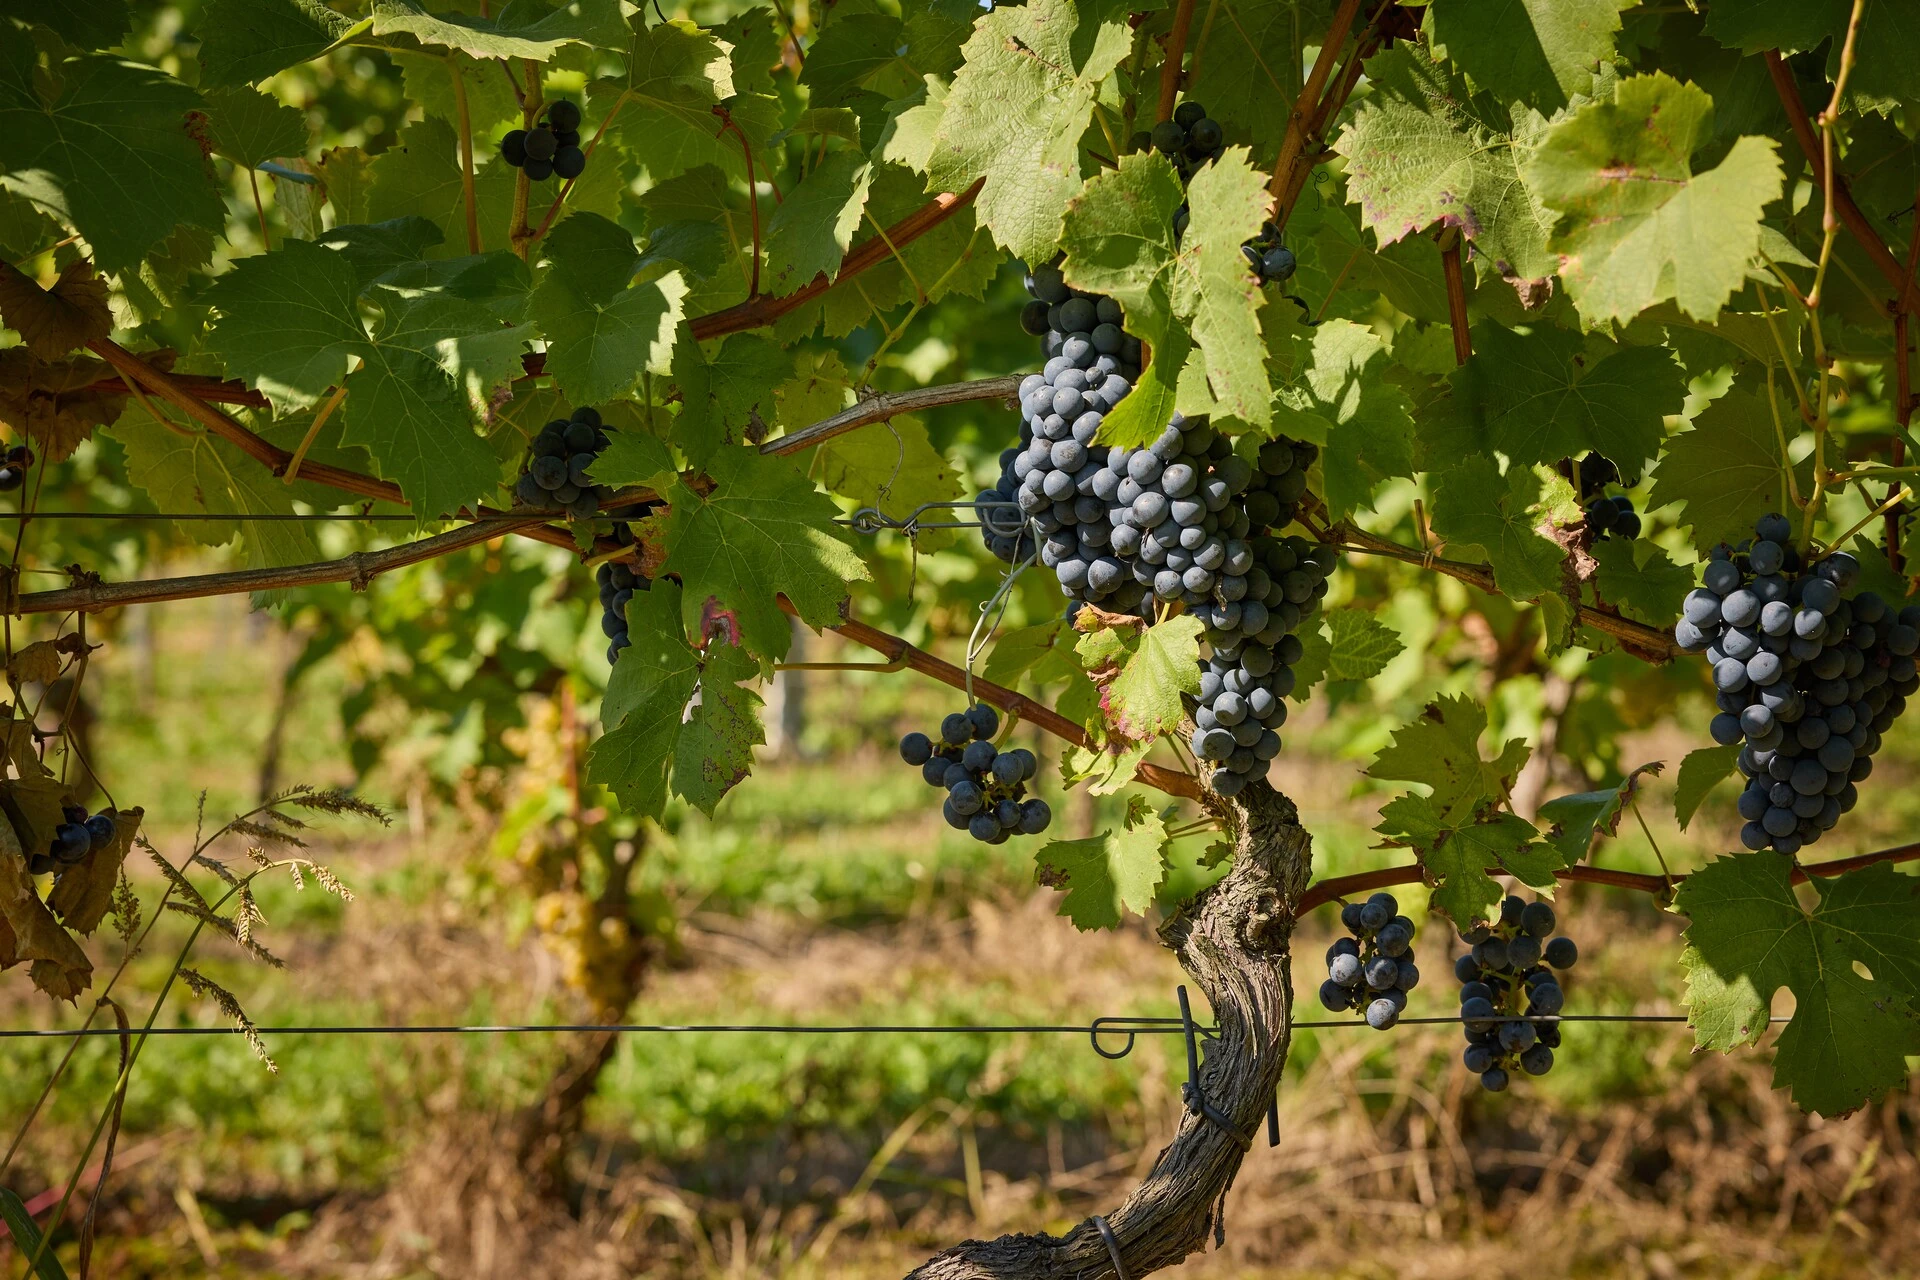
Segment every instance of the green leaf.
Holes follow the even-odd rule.
[[[1272,109],[1275,102],[1290,102],[1298,93],[1284,82],[1288,64],[1300,60],[1301,45],[1312,42],[1309,33],[1325,32],[1331,8],[1325,0],[1243,0],[1220,10],[1216,21],[1205,27],[1204,57],[1191,60],[1186,98],[1205,103],[1211,116],[1227,126],[1231,140],[1239,141],[1243,132],[1253,142],[1255,154],[1270,160],[1276,153],[1285,130],[1288,111]]]
[[[1540,497],[1540,480],[1529,468],[1514,464],[1503,478],[1491,456],[1475,455],[1436,475],[1431,518],[1434,530],[1448,542],[1451,554],[1477,550],[1492,568],[1499,592],[1516,601],[1534,600],[1560,589],[1566,562],[1561,547],[1536,532],[1535,505]]]
[[[820,483],[829,491],[852,500],[858,507],[873,507],[901,518],[922,504],[959,500],[965,493],[961,476],[952,462],[933,446],[923,421],[905,414],[834,438],[819,447],[817,466]],[[952,530],[929,530],[917,536],[920,549],[927,551],[953,544]],[[937,520],[949,518],[947,513],[931,512],[926,518]]]
[[[1704,552],[1723,541],[1735,543],[1751,536],[1753,524],[1763,514],[1791,509],[1775,414],[1788,431],[1797,434],[1798,420],[1790,406],[1778,400],[1770,408],[1765,398],[1738,387],[1717,399],[1693,419],[1693,429],[1673,436],[1655,474],[1648,500],[1649,510],[1677,502],[1685,504],[1679,520],[1692,527],[1692,545]],[[1795,466],[1802,494],[1811,491],[1811,458]]]
[[[1553,868],[1560,863],[1551,855],[1543,856],[1532,825],[1510,813],[1491,814],[1483,821],[1449,818],[1431,798],[1407,794],[1384,805],[1378,830],[1394,843],[1412,849],[1437,883],[1430,900],[1432,907],[1446,914],[1464,932],[1476,920],[1486,920],[1504,892],[1488,872],[1510,873],[1535,888],[1550,892],[1554,885]]]
[[[1509,740],[1494,760],[1482,760],[1477,746],[1489,723],[1485,706],[1471,697],[1455,694],[1430,703],[1417,719],[1401,727],[1366,772],[1374,778],[1412,782],[1432,788],[1435,821],[1443,823],[1461,822],[1488,805],[1505,800],[1531,749],[1521,737]]]
[[[1682,759],[1678,774],[1674,804],[1676,819],[1681,830],[1686,830],[1692,818],[1711,791],[1734,772],[1743,744],[1735,743],[1727,746],[1702,747],[1691,751]]]
[[[627,396],[645,371],[668,372],[687,287],[678,271],[643,284],[630,284],[639,256],[627,231],[595,213],[575,213],[558,223],[547,236],[548,270],[531,297],[530,313],[549,344],[546,369],[575,403],[594,404]]]
[[[1762,1039],[1776,991],[1784,985],[1794,993],[1794,1014],[1776,1042],[1774,1084],[1789,1090],[1799,1107],[1830,1117],[1847,1113],[1881,1096],[1907,1079],[1907,1058],[1920,1053],[1920,1026],[1913,1004],[1920,982],[1920,883],[1882,863],[1835,878],[1815,878],[1816,906],[1804,909],[1791,884],[1794,861],[1783,854],[1762,852],[1718,858],[1680,883],[1674,909],[1690,917],[1682,963],[1688,974],[1688,1008],[1699,1048],[1724,1051]]]
[[[201,12],[194,29],[201,43],[198,55],[203,85],[216,86],[255,82],[319,54],[355,24],[317,0],[212,0]]]
[[[674,441],[697,468],[727,444],[762,436],[774,415],[774,393],[794,369],[791,354],[773,342],[754,334],[735,334],[709,359],[696,342],[683,335],[676,347],[672,375],[681,393],[682,409],[675,421]]]
[[[697,634],[704,633],[703,615],[714,609],[734,626],[742,644],[755,654],[775,661],[785,654],[791,638],[790,624],[774,599],[784,593],[802,620],[818,628],[837,623],[851,582],[868,580],[869,572],[832,522],[839,510],[786,460],[742,449],[719,449],[706,468],[715,488],[704,496],[677,482],[664,535],[668,550],[662,573],[678,574],[685,588],[686,626]]]
[[[1067,203],[1059,242],[1067,255],[1061,269],[1073,287],[1113,297],[1125,309],[1127,330],[1157,349],[1167,342],[1176,319],[1173,297],[1177,246],[1171,225],[1175,211],[1187,197],[1177,173],[1164,155],[1153,152],[1122,157],[1118,168],[1097,174]]]
[[[630,76],[624,85],[612,80],[595,81],[589,89],[594,115],[604,117],[620,106],[613,127],[626,151],[643,165],[656,183],[703,165],[712,163],[733,177],[745,177],[744,157],[736,136],[720,132],[712,108],[733,92],[731,60],[718,39],[685,20],[651,24],[635,34]]]
[[[1183,328],[1173,328],[1163,343],[1151,349],[1149,362],[1133,389],[1102,421],[1097,438],[1099,444],[1139,448],[1150,444],[1163,433],[1177,407],[1179,375],[1192,348]]]
[[[806,63],[799,80],[810,88],[808,100],[814,107],[833,107],[860,102],[868,93],[878,93],[887,99],[905,95],[918,79],[902,50],[907,48],[902,20],[882,12],[836,14],[806,51]]]
[[[1117,926],[1126,912],[1143,915],[1153,903],[1155,891],[1164,877],[1167,840],[1165,824],[1142,796],[1130,796],[1122,829],[1078,840],[1050,842],[1036,853],[1036,883],[1066,891],[1058,911],[1082,931]]]
[[[862,219],[872,179],[872,168],[858,151],[835,151],[813,169],[785,198],[769,220],[766,239],[767,271],[766,288],[775,295],[785,296],[822,273],[833,279]]]
[[[316,237],[314,242],[337,253],[353,265],[358,290],[364,291],[376,281],[399,268],[422,262],[427,251],[443,240],[440,227],[424,218],[412,216],[382,223],[338,225]]]
[[[642,431],[625,430],[609,432],[609,444],[599,455],[590,471],[593,481],[618,487],[642,486],[658,494],[665,493],[678,475],[671,452],[663,441]]]
[[[1687,389],[1685,375],[1665,348],[1620,346],[1601,356],[1577,334],[1540,325],[1525,335],[1492,320],[1483,320],[1473,328],[1473,357],[1450,379],[1458,405],[1484,430],[1486,446],[1501,451],[1517,464],[1549,463],[1595,449],[1619,465],[1625,485],[1637,483],[1643,462],[1657,456],[1664,437],[1664,418],[1682,411]]]
[[[1569,866],[1585,858],[1596,833],[1610,838],[1615,836],[1626,805],[1639,790],[1641,775],[1658,775],[1665,765],[1658,761],[1635,768],[1615,787],[1560,796],[1539,806],[1538,816],[1551,824],[1544,839],[1561,853]]]
[[[1192,359],[1204,373],[1215,411],[1257,428],[1265,428],[1271,420],[1272,391],[1268,379],[1258,314],[1267,294],[1248,268],[1239,246],[1257,234],[1270,208],[1266,174],[1253,170],[1243,147],[1229,149],[1195,175],[1186,192],[1191,216],[1174,266],[1173,301],[1176,312],[1187,321],[1198,352]]]
[[[995,640],[982,672],[988,681],[1013,688],[1021,677],[1030,673],[1037,682],[1044,683],[1062,672],[1080,674],[1077,657],[1066,656],[1070,646],[1063,642],[1075,635],[1063,620],[1056,618],[1050,621],[1002,633]]]
[[[1656,72],[1618,81],[1612,99],[1589,103],[1548,130],[1523,165],[1523,177],[1544,205],[1560,215],[1549,246],[1560,255],[1560,273],[1585,321],[1628,320],[1648,307],[1671,298],[1690,316],[1711,320],[1744,283],[1760,242],[1762,210],[1781,195],[1783,172],[1774,141],[1761,137],[1740,137],[1717,166],[1695,174],[1690,157],[1711,138],[1712,101],[1703,90]]]
[[[1370,328],[1347,320],[1330,319],[1311,330],[1311,364],[1302,378],[1282,389],[1273,422],[1273,430],[1324,445],[1323,498],[1336,519],[1371,504],[1372,492],[1383,479],[1413,475],[1413,424],[1406,394],[1382,376],[1387,363],[1383,342]]]
[[[309,130],[305,114],[267,95],[246,87],[210,90],[206,95],[206,109],[212,128],[215,152],[248,169],[270,159],[305,155]]]
[[[1592,581],[1599,599],[1617,607],[1624,615],[1661,628],[1672,624],[1677,617],[1681,600],[1695,584],[1696,566],[1676,564],[1656,542],[1641,538],[1626,540],[1611,537],[1595,542],[1589,550],[1598,567]]]
[[[54,62],[57,87],[43,99],[34,43],[26,32],[9,26],[0,32],[0,183],[86,238],[102,271],[116,273],[131,270],[149,251],[184,225],[221,231],[226,209],[198,145],[185,129],[187,115],[200,107],[200,98],[191,88],[155,69],[104,55],[85,55]]]
[[[949,90],[928,163],[928,180],[935,187],[960,192],[982,177],[986,180],[975,207],[1001,247],[1032,262],[1050,258],[1061,231],[1063,209],[1080,186],[1079,140],[1091,122],[1096,88],[1130,51],[1131,34],[1122,11],[1068,0],[1030,0],[1028,4],[996,8],[979,19],[963,50],[965,60]]]
[[[360,282],[353,263],[342,254],[297,239],[271,252],[241,258],[209,287],[209,297],[218,314],[209,334],[209,347],[224,360],[228,373],[258,388],[283,409],[309,406],[345,378],[351,356],[365,356],[371,348],[355,302]]]
[[[1527,306],[1544,300],[1556,263],[1546,244],[1551,220],[1525,182],[1516,163],[1539,119],[1509,117],[1502,106],[1481,95],[1472,95],[1444,65],[1431,60],[1415,43],[1401,42],[1366,63],[1372,89],[1334,143],[1334,149],[1348,159],[1347,193],[1361,208],[1363,225],[1373,230],[1382,248],[1433,226],[1456,227],[1475,247],[1481,280],[1495,275],[1512,283]]]
[[[1620,11],[1634,0],[1445,0],[1428,8],[1435,43],[1475,84],[1503,101],[1520,100],[1549,113],[1567,105],[1570,98],[1589,94],[1597,71],[1615,58],[1615,36],[1621,27]]]
[[[404,33],[423,44],[457,49],[476,58],[546,60],[566,45],[580,44],[624,52],[630,34],[618,0],[565,0],[551,7],[543,0],[510,0],[493,19],[454,13],[433,14],[412,0],[376,0],[372,6],[373,33],[378,37]]]
[[[25,1251],[25,1257],[39,1253],[39,1259],[32,1269],[38,1280],[68,1280],[68,1276],[58,1258],[56,1250],[50,1246],[41,1252],[43,1234],[17,1194],[10,1189],[0,1188],[0,1220],[4,1221],[13,1240],[17,1242],[17,1249]]]
[[[382,345],[368,348],[364,365],[349,378],[342,408],[341,443],[365,448],[380,475],[397,483],[422,522],[453,513],[492,494],[500,482],[501,464],[487,442],[474,431],[473,417],[463,389],[439,365],[416,351]]]
[[[1726,45],[1751,54],[1777,49],[1786,55],[1827,47],[1825,74],[1829,80],[1836,78],[1853,6],[1850,0],[1719,0],[1708,9],[1705,30]],[[1916,98],[1914,68],[1920,65],[1920,27],[1916,27],[1910,7],[1901,0],[1865,0],[1855,41],[1855,63],[1848,81],[1850,96],[1869,99],[1883,111],[1895,102]]]
[[[711,817],[724,794],[748,775],[753,763],[752,748],[765,742],[761,713],[764,700],[744,683],[758,677],[761,665],[743,649],[715,634],[703,650],[697,705],[681,729],[675,751],[672,784],[674,792]]]
[[[1406,648],[1397,631],[1361,608],[1347,608],[1328,612],[1325,617],[1331,632],[1330,648],[1326,671],[1327,678],[1335,680],[1369,680],[1378,674]]]
[[[1120,736],[1137,743],[1177,730],[1186,711],[1180,695],[1199,693],[1199,642],[1203,628],[1197,619],[1183,614],[1144,629],[1129,627],[1103,628],[1085,635],[1076,645],[1082,663],[1101,686],[1100,703],[1106,725]]]
[[[51,5],[31,0],[0,0],[0,14],[22,23],[39,23],[48,27],[67,43],[84,48],[106,48],[119,44],[129,27],[129,15],[126,0],[89,0],[85,4]]]
[[[358,147],[340,147],[325,152],[317,166],[318,173],[326,189],[327,199],[334,211],[336,224],[358,224],[367,222],[370,200],[371,158]]]

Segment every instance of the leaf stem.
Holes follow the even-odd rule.
[[[281,477],[283,484],[290,486],[296,481],[300,467],[322,428],[343,399],[348,389],[344,378],[341,385],[335,389],[316,414],[312,423],[296,448]]]
[[[1194,10],[1194,0],[1178,0],[1167,40],[1159,85],[1156,121],[1165,121],[1172,118],[1182,79],[1182,64]]]
[[[475,160],[468,98],[457,52],[449,50],[444,60],[453,86],[462,172],[461,177],[467,239],[469,255],[478,255],[483,251],[478,222],[475,183]]]

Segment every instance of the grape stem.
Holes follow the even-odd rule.
[[[453,90],[460,149],[462,191],[465,223],[469,254],[478,255],[483,251],[478,222],[475,183],[475,162],[470,111],[463,73],[456,52],[449,50],[445,59]]]
[[[1269,185],[1270,194],[1279,201],[1292,189],[1295,169],[1304,149],[1310,117],[1316,115],[1337,56],[1343,46],[1357,16],[1361,0],[1342,0],[1320,47],[1313,66],[1289,115],[1286,129]],[[1284,227],[1286,209],[1276,212],[1275,221]]]
[[[1181,83],[1181,70],[1195,5],[1193,0],[1178,0],[1165,48],[1165,56],[1160,75],[1156,122],[1164,122],[1172,118]],[[1352,0],[1357,7],[1358,0]]]

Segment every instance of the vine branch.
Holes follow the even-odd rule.
[[[1160,75],[1156,120],[1165,121],[1172,118],[1182,79],[1182,66],[1195,5],[1194,0],[1178,0],[1165,48],[1165,57]]]
[[[1284,227],[1297,167],[1301,159],[1312,118],[1318,115],[1323,96],[1336,59],[1345,42],[1360,8],[1361,0],[1341,0],[1309,74],[1289,115],[1286,129],[1269,185],[1270,194],[1282,205],[1275,212],[1275,222]]]
[[[883,393],[868,397],[832,416],[761,445],[762,454],[788,455],[867,425],[889,419],[899,414],[964,402],[997,399],[1010,402],[1017,394],[1023,375],[1015,375]]]

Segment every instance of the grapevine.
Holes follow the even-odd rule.
[[[1553,935],[1558,919],[1550,904],[1509,895],[1501,903],[1497,919],[1460,933],[1471,949],[1456,960],[1455,973],[1460,983],[1460,1010],[1468,1044],[1461,1061],[1488,1092],[1503,1092],[1518,1072],[1537,1077],[1550,1071],[1561,1042],[1560,1023],[1553,1017],[1565,1008],[1565,994],[1556,970],[1569,970],[1578,960],[1578,948],[1571,938]]]

